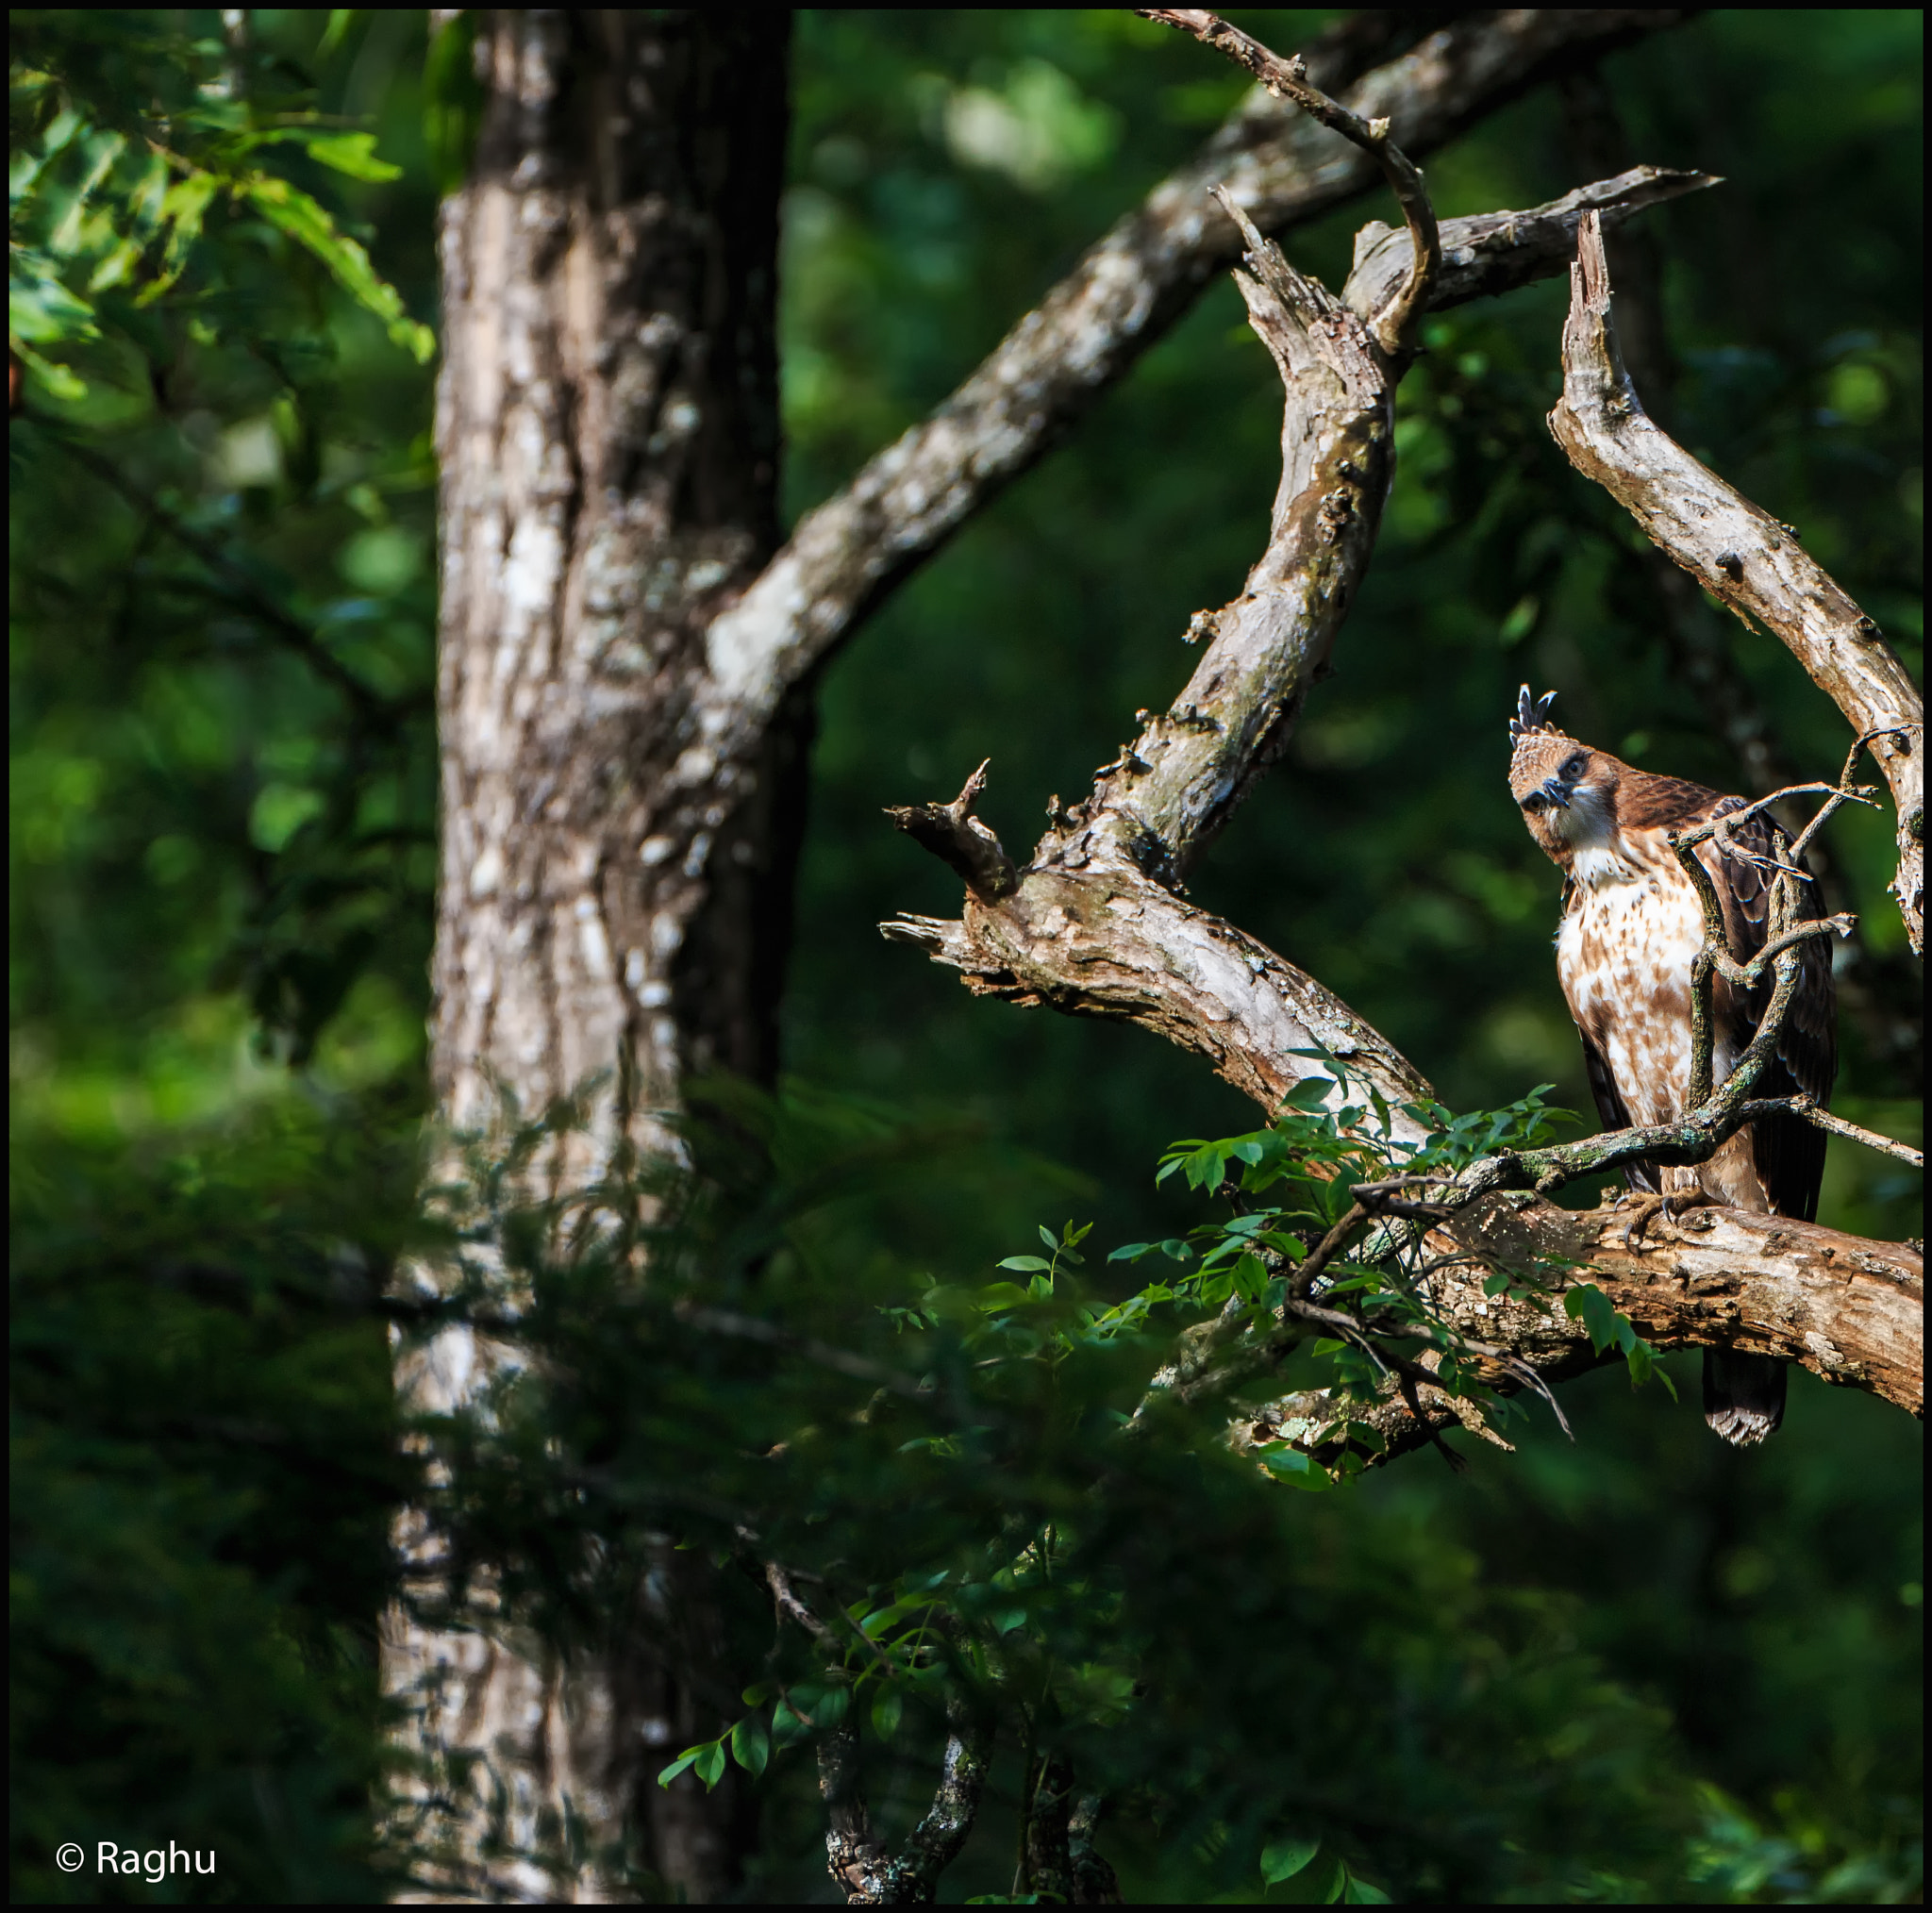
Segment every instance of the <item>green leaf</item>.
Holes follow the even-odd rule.
[[[1151,1250],[1155,1244],[1141,1242],[1124,1244],[1110,1252],[1107,1259],[1109,1263],[1119,1261],[1135,1261]]]
[[[9,330],[16,340],[46,345],[69,339],[92,339],[99,336],[92,307],[58,281],[45,263],[32,257],[16,254],[9,278]]]
[[[1324,1107],[1329,1095],[1338,1087],[1332,1079],[1317,1075],[1311,1075],[1297,1083],[1284,1098],[1282,1106],[1299,1111],[1311,1113]]]
[[[384,323],[392,341],[411,352],[419,363],[427,363],[437,349],[433,330],[409,320],[399,293],[375,273],[364,248],[338,229],[325,210],[311,197],[285,180],[257,173],[243,179],[239,191],[264,218],[315,256],[342,288]]]
[[[1000,1268],[1023,1272],[1048,1272],[1052,1266],[1050,1262],[1035,1256],[1017,1256],[1003,1259],[996,1266]],[[993,1285],[997,1287],[1009,1287],[1012,1285]]]
[[[904,1708],[903,1696],[895,1687],[887,1687],[874,1699],[871,1714],[873,1729],[881,1738],[890,1739],[894,1736],[900,1724]]]
[[[1291,1838],[1274,1843],[1264,1849],[1261,1858],[1261,1871],[1264,1881],[1271,1885],[1277,1884],[1302,1871],[1320,1851],[1320,1838],[1302,1839]]]
[[[774,1705],[772,1726],[772,1741],[774,1750],[781,1749],[802,1739],[810,1732],[812,1723],[809,1712],[802,1697],[781,1695]]]
[[[367,132],[351,132],[313,140],[308,142],[308,152],[320,162],[349,176],[368,181],[384,182],[402,176],[403,168],[375,157],[376,135]]]
[[[772,1698],[776,1689],[769,1683],[758,1683],[743,1689],[741,1696],[742,1701],[747,1706],[759,1707]]]
[[[1027,1289],[1013,1282],[999,1282],[984,1286],[975,1295],[975,1305],[984,1312],[994,1312],[1023,1304],[1031,1299]]]
[[[1324,1492],[1334,1487],[1332,1479],[1325,1470],[1309,1456],[1286,1444],[1271,1444],[1259,1450],[1259,1457],[1274,1477],[1285,1484],[1310,1492]]]
[[[762,1773],[770,1757],[771,1744],[767,1727],[760,1717],[752,1715],[740,1722],[732,1730],[730,1737],[730,1753],[739,1764],[755,1777]]]
[[[1345,1889],[1342,1897],[1345,1904],[1391,1904],[1389,1894],[1352,1874],[1347,1875]]]
[[[663,1769],[659,1773],[658,1783],[661,1787],[669,1787],[675,1778],[694,1764],[705,1749],[700,1746],[688,1749]]]
[[[724,1774],[727,1757],[724,1736],[698,1751],[692,1768],[708,1791]]]
[[[1607,1296],[1592,1283],[1578,1284],[1567,1291],[1564,1300],[1565,1314],[1573,1320],[1582,1321],[1595,1352],[1601,1354],[1612,1344],[1616,1338],[1619,1316]]]

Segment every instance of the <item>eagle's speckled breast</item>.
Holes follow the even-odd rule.
[[[1632,1123],[1648,1125],[1673,1121],[1686,1108],[1690,1073],[1690,970],[1703,940],[1702,911],[1695,892],[1666,843],[1647,832],[1621,833],[1614,852],[1603,847],[1585,850],[1574,860],[1572,894],[1556,940],[1559,980],[1579,1030],[1601,1051]],[[1753,1160],[1747,1132],[1740,1132],[1700,1170],[1663,1170],[1664,1189],[1705,1187],[1721,1199],[1753,1210],[1768,1208]],[[1713,1056],[1713,1081],[1723,1082],[1738,1059],[1719,1019]]]
[[[1575,872],[1570,907],[1560,924],[1557,944],[1559,979],[1578,1026],[1599,1045],[1632,1120],[1642,1124],[1669,1121],[1681,1112],[1690,1075],[1690,984],[1691,962],[1702,942],[1702,920],[1696,894],[1673,857],[1666,869],[1629,846],[1623,857],[1601,855]]]

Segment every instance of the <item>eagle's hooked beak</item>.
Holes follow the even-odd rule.
[[[1541,787],[1541,792],[1553,806],[1568,809],[1571,803],[1571,791],[1559,777],[1553,775],[1545,780]]]

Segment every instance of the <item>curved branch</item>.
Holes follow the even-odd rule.
[[[1340,300],[1296,272],[1250,225],[1249,272],[1239,278],[1253,324],[1274,357],[1284,383],[1283,472],[1267,548],[1236,601],[1195,621],[1211,640],[1188,686],[1098,777],[1091,797],[1055,819],[1010,894],[975,883],[960,922],[905,916],[879,927],[962,973],[970,989],[1018,1003],[1134,1022],[1207,1056],[1218,1073],[1271,1111],[1309,1068],[1293,1053],[1323,1046],[1348,1061],[1397,1108],[1432,1093],[1420,1072],[1341,1001],[1257,940],[1187,905],[1172,890],[1283,746],[1307,690],[1321,674],[1357,581],[1367,563],[1390,475],[1389,373],[1350,292]],[[1663,175],[1643,168],[1544,208],[1448,224],[1444,279],[1460,298],[1520,283],[1560,261],[1560,245],[1591,203],[1630,210],[1707,183],[1705,175]],[[960,841],[951,806],[923,806],[891,814],[956,865],[967,851],[1002,874],[1012,863],[994,838]],[[1364,247],[1349,286],[1386,282],[1381,245]],[[1418,1140],[1422,1129],[1398,1114],[1398,1132]]]
[[[1755,617],[1776,634],[1870,745],[1890,786],[1896,808],[1898,870],[1891,885],[1914,951],[1924,953],[1924,712],[1920,691],[1872,620],[1799,545],[1796,531],[1771,517],[1686,452],[1647,416],[1623,365],[1611,314],[1611,298],[1600,222],[1587,215],[1580,228],[1569,316],[1563,331],[1564,397],[1549,416],[1551,432],[1577,470],[1602,486],[1628,509],[1652,541],[1740,617]]]
[[[1171,175],[1107,235],[935,412],[876,455],[842,491],[806,515],[764,572],[707,632],[712,690],[698,716],[708,749],[731,752],[762,730],[784,690],[817,669],[866,614],[987,502],[1023,473],[1183,315],[1213,274],[1240,256],[1242,238],[1207,196],[1219,184],[1262,230],[1275,235],[1323,215],[1375,183],[1375,161],[1295,110],[1263,94],[1246,101],[1190,164]],[[1426,154],[1549,75],[1687,19],[1682,9],[1541,9],[1468,14],[1350,85],[1359,68],[1359,35],[1309,50],[1308,72],[1363,119],[1388,119],[1391,136],[1412,156]],[[1454,258],[1456,224],[1443,229],[1445,262]]]
[[[874,1833],[861,1784],[858,1731],[846,1722],[825,1731],[819,1747],[820,1787],[830,1818],[826,1840],[828,1870],[853,1905],[931,1902],[939,1877],[957,1856],[974,1822],[993,1744],[991,1720],[968,1700],[956,1694],[946,1703],[947,1737],[932,1804],[895,1855]]]
[[[1109,860],[1081,869],[1036,868],[1025,873],[1018,890],[995,907],[969,895],[963,921],[903,917],[879,925],[886,939],[924,950],[933,960],[960,972],[968,990],[1024,1006],[1047,1005],[1065,1013],[1131,1023],[1206,1057],[1219,1074],[1272,1113],[1310,1067],[1296,1052],[1324,1047],[1396,1106],[1431,1096],[1429,1084],[1392,1045],[1332,992],[1241,929],[1193,907],[1134,869]],[[1421,1126],[1395,1112],[1395,1132],[1402,1139],[1420,1139]]]

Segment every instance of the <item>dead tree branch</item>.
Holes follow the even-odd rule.
[[[932,1805],[894,1854],[873,1831],[862,1780],[859,1733],[848,1719],[824,1730],[818,1742],[819,1787],[828,1813],[827,1868],[853,1905],[921,1904],[932,1901],[939,1877],[957,1856],[974,1824],[991,1754],[992,1727],[990,1718],[957,1683],[946,1702],[947,1736]],[[803,1628],[836,1667],[844,1657],[838,1634],[797,1594],[786,1571],[777,1562],[765,1562],[762,1572],[779,1616]]]
[[[1414,1144],[1427,1133],[1411,1106],[1430,1095],[1421,1073],[1328,990],[1234,927],[1184,903],[1181,880],[1282,745],[1327,657],[1371,551],[1392,471],[1390,403],[1402,365],[1372,327],[1392,287],[1420,273],[1419,231],[1365,233],[1341,298],[1306,277],[1224,196],[1249,244],[1238,284],[1284,382],[1283,472],[1266,548],[1238,599],[1193,623],[1208,647],[1187,688],[1165,713],[1141,713],[1141,730],[1071,810],[1053,801],[1050,826],[1023,870],[969,816],[985,766],[954,803],[891,813],[968,879],[962,919],[901,918],[880,928],[960,972],[976,993],[1134,1022],[1199,1053],[1272,1114],[1295,1082],[1321,1071],[1294,1053],[1324,1048],[1351,1075],[1328,1093],[1336,1105],[1372,1087],[1391,1105],[1391,1141]],[[1796,986],[1804,940],[1841,927],[1835,921],[1799,925],[1789,897],[1761,958],[1740,965],[1719,941],[1710,956],[1752,982],[1769,966],[1776,977],[1757,1033],[1727,1080],[1678,1123],[1488,1157],[1461,1173],[1440,1204],[1395,1194],[1358,1205],[1347,1226],[1399,1214],[1435,1224],[1425,1239],[1430,1301],[1501,1388],[1537,1385],[1596,1360],[1582,1324],[1480,1292],[1493,1269],[1571,1267],[1617,1289],[1617,1304],[1661,1347],[1718,1342],[1790,1359],[1921,1411],[1920,1259],[1915,1250],[1743,1212],[1706,1210],[1697,1225],[1722,1251],[1701,1282],[1669,1282],[1622,1211],[1613,1220],[1633,1239],[1605,1248],[1606,1222],[1579,1218],[1540,1199],[1542,1192],[1630,1160],[1700,1163],[1764,1105],[1750,1098]],[[1555,233],[1600,231],[1599,202],[1624,192],[1658,198],[1662,176],[1641,170],[1535,212],[1444,225],[1434,302],[1474,296],[1552,269]],[[1206,1399],[1279,1359],[1272,1339],[1230,1319],[1200,1325],[1155,1389]],[[1390,1359],[1397,1422],[1428,1439],[1475,1410],[1445,1393],[1430,1407],[1429,1357]],[[1354,1318],[1324,1307],[1299,1284],[1295,1314],[1360,1330]],[[1830,799],[1850,800],[1849,767]]]
[[[1655,544],[1742,619],[1756,618],[1777,635],[1872,748],[1891,788],[1897,815],[1898,871],[1892,886],[1913,949],[1923,955],[1924,724],[1921,693],[1875,624],[1801,547],[1795,531],[1762,511],[1681,448],[1646,415],[1619,355],[1600,221],[1584,218],[1563,343],[1565,394],[1548,420],[1553,434],[1578,471],[1602,485],[1627,508]]]
[[[992,1738],[991,1722],[963,1697],[956,1696],[947,1705],[947,1736],[933,1804],[894,1854],[873,1832],[859,1772],[859,1736],[849,1722],[826,1731],[819,1744],[820,1785],[831,1822],[826,1838],[828,1870],[852,1905],[920,1904],[932,1901],[939,1877],[957,1856],[974,1824],[990,1761]]]
[[[1237,599],[1193,623],[1209,642],[1189,683],[1166,712],[1144,715],[1140,737],[1099,773],[1092,794],[1069,811],[1058,808],[1015,889],[993,901],[974,886],[962,922],[905,916],[880,929],[959,971],[975,993],[1135,1023],[1207,1056],[1220,1074],[1271,1110],[1308,1071],[1292,1052],[1324,1045],[1398,1106],[1429,1093],[1423,1075],[1335,995],[1241,930],[1188,906],[1174,888],[1284,746],[1308,690],[1323,673],[1357,581],[1367,565],[1391,473],[1391,370],[1362,314],[1383,308],[1413,246],[1406,236],[1374,226],[1340,299],[1298,273],[1250,225],[1252,270],[1237,276],[1254,324],[1284,376],[1283,471],[1268,546]],[[1541,208],[1442,224],[1438,305],[1483,297],[1559,269],[1586,209],[1624,214],[1709,183],[1708,175],[1638,169]],[[959,840],[945,805],[892,812],[992,869],[1011,861],[996,842]]]
[[[1218,185],[1261,231],[1275,235],[1324,214],[1376,183],[1376,160],[1286,103],[1260,92],[1243,104],[1195,157],[1114,227],[930,417],[874,457],[845,489],[806,515],[759,577],[710,624],[708,636],[711,689],[697,716],[706,753],[735,757],[769,720],[785,690],[815,671],[882,597],[942,545],[977,509],[1025,471],[1180,318],[1214,274],[1240,257],[1243,238],[1208,195]],[[1421,157],[1544,78],[1688,18],[1682,9],[1548,9],[1474,14],[1453,21],[1405,54],[1362,75],[1362,34],[1332,31],[1307,51],[1307,75],[1362,121],[1383,120],[1408,155]],[[1442,232],[1446,271],[1455,247],[1452,222]]]
[[[1831,1382],[1860,1389],[1923,1418],[1923,1257],[1916,1245],[1871,1241],[1791,1219],[1707,1206],[1627,1241],[1624,1205],[1574,1213],[1521,1191],[1491,1196],[1446,1226],[1470,1259],[1433,1276],[1432,1300],[1451,1332],[1504,1348],[1548,1386],[1600,1365],[1587,1332],[1557,1306],[1541,1310],[1509,1296],[1485,1296],[1482,1282],[1490,1267],[1567,1257],[1657,1348],[1717,1345],[1790,1361]],[[1485,1439],[1500,1439],[1473,1405],[1431,1385],[1420,1388],[1420,1420],[1393,1389],[1377,1403],[1349,1403],[1328,1390],[1301,1390],[1242,1414],[1231,1430],[1238,1448],[1287,1439],[1330,1466],[1352,1444],[1370,1460],[1413,1452],[1459,1423]],[[1486,1376],[1504,1389],[1520,1385],[1504,1372]]]

